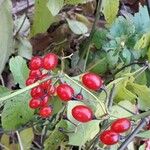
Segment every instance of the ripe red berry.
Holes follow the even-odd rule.
[[[40,107],[40,103],[41,103],[39,99],[31,99],[29,103],[29,107],[33,109],[35,109]]]
[[[88,88],[92,90],[95,90],[96,91],[100,89],[102,85],[102,81],[101,77],[94,73],[87,73],[83,75],[82,78],[82,83]]]
[[[45,90],[47,90],[50,85],[51,85],[52,81],[50,80],[48,80],[46,81],[41,84],[41,87]],[[42,79],[40,80],[44,79],[48,77],[48,74],[43,74],[40,79]]]
[[[53,85],[49,85],[48,89],[47,90],[48,95],[50,95],[50,96],[55,94],[56,90],[56,87]]]
[[[61,100],[66,101],[67,101],[71,100],[74,94],[74,91],[72,87],[65,83],[60,84],[57,88],[57,94]]]
[[[93,114],[92,110],[88,107],[84,105],[79,105],[75,106],[72,110],[72,116],[78,121],[84,123],[88,122],[92,120]]]
[[[38,69],[36,70],[30,70],[29,76],[35,78],[39,78],[42,74],[42,72]]]
[[[79,100],[83,100],[83,95],[80,93],[76,95],[75,98]]]
[[[43,68],[47,70],[51,70],[55,69],[55,68],[58,64],[58,56],[57,55],[53,53],[48,53],[50,54],[45,55],[43,59]]]
[[[116,144],[119,140],[119,134],[113,131],[109,130],[104,130],[106,131],[103,131],[99,137],[100,140],[103,144],[110,145]]]
[[[42,66],[42,58],[38,56],[35,56],[34,58],[33,56],[29,63],[29,66],[30,70],[36,70],[41,68]]]
[[[111,130],[112,130],[117,133],[121,133],[125,132],[129,130],[131,126],[131,121],[129,119],[125,118],[120,118],[118,119],[111,124]]]
[[[39,98],[43,96],[44,94],[44,93],[43,89],[39,86],[34,88],[30,91],[32,92],[30,93],[33,98]]]
[[[49,96],[47,95],[45,95],[45,96],[41,98],[40,107],[43,107],[48,105]]]
[[[46,107],[42,107],[39,112],[39,114],[42,118],[46,118],[50,116],[51,116],[52,112],[52,108],[48,106],[44,106]]]
[[[32,77],[29,77],[26,81],[26,86],[28,86],[36,82],[36,79]]]

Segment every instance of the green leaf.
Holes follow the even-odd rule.
[[[150,28],[150,20],[148,11],[147,6],[142,6],[140,5],[139,11],[137,14],[136,12],[133,19],[136,29],[136,30],[138,33],[142,33],[149,32]]]
[[[82,3],[80,4],[85,3],[88,1],[84,0],[64,0],[66,4],[76,5],[77,4]]]
[[[22,57],[18,56],[14,57],[12,57],[9,62],[10,69],[13,75],[14,79],[16,83],[19,83],[19,86],[22,88],[26,86],[25,83],[26,79],[27,79],[29,74],[29,70],[27,66],[26,62]]]
[[[64,4],[64,0],[48,0],[47,6],[52,15],[55,16],[57,15],[63,6]]]
[[[150,48],[149,46],[147,54],[148,60],[150,63]]]
[[[104,42],[106,39],[106,34],[107,34],[106,30],[98,29],[96,29],[93,36],[92,41],[97,49],[100,49],[104,43]]]
[[[0,87],[0,98],[7,95],[11,94],[11,92],[8,88],[1,86]]]
[[[144,34],[143,35],[140,39],[140,40],[137,41],[134,47],[135,50],[140,50],[148,46],[149,46],[150,40],[150,32],[148,32]]]
[[[150,139],[150,130],[146,131],[139,133],[135,136],[140,137],[143,139],[143,138]]]
[[[136,107],[135,109],[135,105],[134,105],[129,101],[125,100],[118,103],[118,104],[122,106],[127,109],[127,110],[126,110],[121,107],[117,105],[114,105],[111,110],[111,115],[112,115],[118,118],[127,117],[129,117],[133,115],[133,114],[127,111],[128,109],[129,110],[134,113],[135,113]]]
[[[81,22],[74,20],[67,19],[67,20],[69,27],[73,33],[78,34],[79,35],[84,34],[88,32],[88,29],[86,25]]]
[[[10,0],[6,0],[2,2],[0,6],[0,19],[1,17],[0,26],[0,74],[1,74],[9,57],[12,52],[13,48],[13,23],[12,14],[11,9],[12,11],[12,5]]]
[[[24,150],[30,150],[32,142],[32,141],[34,138],[34,134],[32,128],[26,128],[28,129],[24,129],[24,130],[20,132],[20,136]]]
[[[62,101],[57,98],[59,97],[54,96],[56,97],[52,97],[52,100],[50,100],[53,107],[54,108],[53,113],[54,114],[58,113],[61,109],[63,106],[63,105]]]
[[[44,144],[44,150],[57,150],[61,143],[66,140],[67,136],[63,133],[59,131],[59,128],[63,128],[65,131],[67,128],[67,124],[65,120],[60,120],[58,124],[57,124],[55,128],[45,141]]]
[[[149,110],[150,106],[150,88],[149,88],[145,85],[141,85],[134,83],[130,82],[129,84],[128,82],[128,89],[130,89],[130,91],[131,91],[137,95],[138,103],[138,105],[141,110],[146,110],[144,111]]]
[[[28,39],[24,37],[22,38],[21,36],[19,39],[19,43],[17,47],[18,47],[18,55],[20,55],[22,57],[29,59],[31,59],[32,55],[32,46]]]
[[[11,99],[7,101],[2,112],[2,117],[1,122],[2,120],[2,126],[5,131],[10,131],[18,129],[20,127],[26,123],[31,119],[32,119],[34,111],[30,109],[28,104],[30,99],[30,97],[29,93],[23,93],[25,94],[18,95],[18,96]]]
[[[46,31],[49,27],[54,21],[55,19],[50,12],[47,6],[47,4],[48,0],[36,0],[35,3],[35,12],[33,20],[33,24],[31,30],[31,35],[33,36],[37,34],[38,33],[42,33],[46,32]]]
[[[118,13],[119,7],[119,0],[112,0],[114,1],[110,0],[104,0],[106,1],[102,1],[102,13],[103,13],[105,17],[105,21],[106,20],[108,24],[112,24],[114,21]]]

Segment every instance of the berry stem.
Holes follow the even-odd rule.
[[[24,88],[12,93],[9,95],[5,96],[1,98],[0,99],[1,102],[3,102],[18,95],[30,90],[35,87],[48,80],[54,78],[58,78],[61,76],[57,75],[55,76],[50,76],[42,80],[38,80],[38,81]]]
[[[66,74],[63,75],[77,85],[83,89],[85,90],[83,91],[85,91],[91,95],[100,105],[102,110],[104,113],[104,114],[108,114],[107,110],[106,109],[104,104],[92,93],[87,89],[85,88],[81,85],[71,78]]]

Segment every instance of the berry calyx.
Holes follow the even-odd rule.
[[[116,144],[119,140],[119,134],[111,130],[107,130],[103,131],[99,137],[99,139],[103,144],[110,145]]]
[[[79,100],[83,100],[84,99],[82,94],[80,93],[76,95],[75,98]]]
[[[43,59],[43,68],[47,70],[52,70],[56,68],[58,64],[58,56],[57,55],[53,53],[48,53],[50,54],[45,55]]]
[[[111,130],[112,130],[117,133],[121,133],[125,132],[129,130],[131,126],[131,121],[129,119],[125,118],[120,118],[118,119],[111,124]]]
[[[33,98],[39,98],[43,96],[44,94],[44,93],[43,89],[39,86],[34,88],[30,91],[32,92],[30,93]]]
[[[88,88],[92,90],[96,90],[95,91],[99,90],[102,86],[102,81],[101,77],[94,73],[87,73],[83,75],[82,78],[82,83]]]
[[[92,120],[93,114],[92,110],[88,107],[84,105],[79,105],[75,106],[72,110],[72,116],[78,121],[84,123],[88,122]]]
[[[42,74],[42,72],[38,69],[36,70],[31,70],[29,74],[29,76],[35,78],[39,78]]]
[[[40,105],[40,107],[43,107],[48,105],[49,96],[47,95],[45,95],[45,96],[41,98]]]
[[[39,112],[39,115],[43,118],[49,118],[47,117],[51,116],[52,112],[52,108],[49,106],[44,106],[46,107],[42,107]]]
[[[26,81],[26,86],[28,86],[36,82],[36,79],[32,77],[29,77]]]
[[[31,99],[29,103],[29,107],[33,109],[36,109],[40,107],[40,105],[41,101],[38,99]]]
[[[29,66],[30,70],[36,70],[41,68],[42,66],[42,58],[38,56],[35,56],[34,58],[33,56],[29,63]]]
[[[57,88],[57,94],[60,99],[64,101],[68,101],[71,100],[74,94],[74,91],[72,87],[65,83],[60,84]]]

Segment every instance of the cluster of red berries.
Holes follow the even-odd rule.
[[[131,126],[131,121],[129,119],[125,118],[120,118],[116,120],[111,124],[111,126],[109,130],[107,130],[103,131],[99,137],[100,141],[104,144],[109,145],[111,145],[115,144],[119,142],[120,134],[125,132],[129,130]]]
[[[49,107],[49,99],[50,99],[52,95],[54,95],[56,90],[54,85],[53,87],[53,85],[51,80],[47,80],[40,85],[32,89],[31,90],[30,94],[32,98],[29,103],[30,108],[35,109],[39,109],[39,115],[44,118],[49,117],[52,113],[52,109],[50,105]],[[26,84],[27,86],[32,84],[39,80],[40,80],[44,79],[48,77],[48,73],[44,73],[43,75],[43,69],[47,70],[54,70],[58,63],[58,56],[52,53],[49,53],[42,58],[38,56],[33,57],[30,61],[29,64],[30,74],[29,72],[29,77],[26,81]]]

